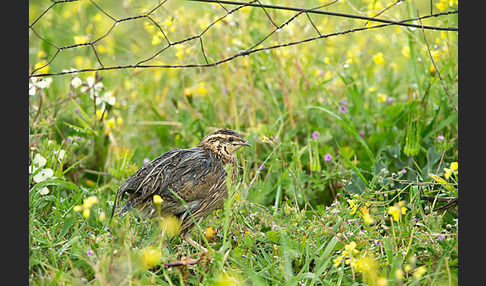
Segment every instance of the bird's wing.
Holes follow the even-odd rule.
[[[120,188],[117,198],[118,203],[125,193],[129,193],[130,195],[120,213],[127,211],[134,206],[151,199],[153,195],[158,194],[164,199],[166,207],[172,208],[172,212],[178,211],[173,208],[178,208],[182,212],[184,209],[179,199],[173,196],[171,190],[179,196],[187,203],[196,206],[196,202],[204,200],[208,194],[214,192],[215,185],[221,181],[221,177],[225,178],[226,173],[222,164],[218,163],[207,153],[197,147],[187,149],[180,149],[172,150],[158,157],[140,169],[131,177],[124,182]]]

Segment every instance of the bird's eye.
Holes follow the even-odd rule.
[[[233,136],[232,138],[231,136],[228,140],[230,141],[228,142],[233,142],[234,140]]]

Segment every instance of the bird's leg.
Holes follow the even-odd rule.
[[[193,240],[192,239],[189,234],[188,234],[184,236],[184,238],[188,243],[194,247],[194,248],[199,249],[203,252],[207,252],[208,250],[204,247],[198,243]]]

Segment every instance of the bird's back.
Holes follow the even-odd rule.
[[[181,231],[189,231],[193,225],[192,219],[187,212],[188,208],[194,218],[203,218],[214,210],[222,207],[224,199],[227,195],[225,163],[233,164],[233,176],[236,180],[236,160],[229,162],[225,162],[210,150],[198,147],[187,149],[178,149],[172,150],[158,157],[140,169],[123,183],[117,196],[117,202],[121,201],[125,193],[130,194],[120,213],[124,213],[135,206],[151,217],[157,214],[153,199],[153,195],[159,195],[164,200],[160,206],[162,214],[170,214],[181,218],[182,222]],[[187,208],[182,203],[172,192],[176,193],[187,204]]]

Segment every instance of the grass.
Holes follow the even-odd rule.
[[[389,26],[252,54],[212,68],[172,69],[126,69],[39,78],[29,98],[29,284],[160,285],[354,285],[458,285],[457,208],[446,205],[458,197],[457,142],[457,33]],[[131,211],[124,217],[112,216],[118,187],[144,163],[169,150],[194,146],[215,127],[239,130],[253,145],[239,153],[239,183],[231,187],[225,209],[215,212],[192,231],[191,238],[204,244],[208,240],[210,252],[203,255],[178,237],[170,221],[148,220]],[[35,25],[37,33],[58,46],[73,44],[83,36],[93,40],[104,34],[111,21],[87,0],[54,5]],[[244,8],[205,32],[202,38],[209,62],[258,42],[273,29],[266,15],[260,8]],[[140,19],[121,23],[95,46],[103,63],[129,64],[157,52],[157,29]],[[197,34],[225,11],[216,5],[169,1],[152,16],[167,29],[172,42]],[[45,70],[96,67],[97,60],[86,46],[60,53]],[[263,46],[302,40],[316,32],[304,14],[263,42]],[[180,63],[205,62],[198,42],[191,41],[157,56],[150,63]],[[29,57],[31,70],[52,58],[57,50],[31,32],[29,36]],[[399,19],[429,14],[430,3],[406,1],[379,16]],[[331,33],[363,25],[363,21],[309,15],[321,33]],[[327,9],[348,13],[376,13],[387,6],[381,1],[347,1],[332,5]],[[98,3],[115,18],[139,14],[153,6],[142,1],[123,1],[119,4]],[[424,25],[457,26],[457,14],[423,19]],[[30,1],[29,22],[33,22],[51,2]],[[286,22],[294,13],[268,10],[269,15],[278,23]],[[432,1],[434,11],[450,11],[449,2]],[[444,87],[432,68],[431,56],[443,79]]]

